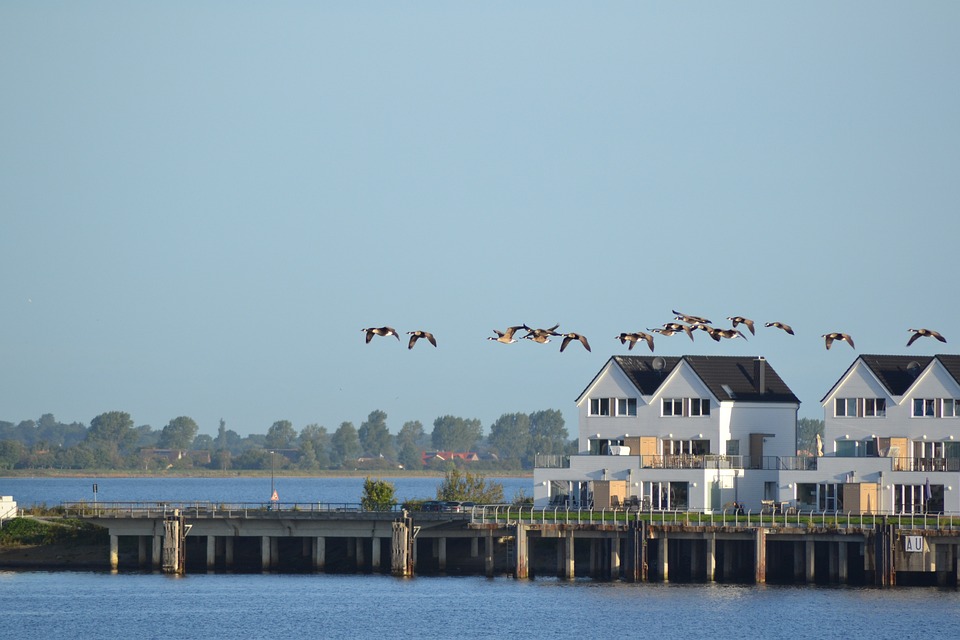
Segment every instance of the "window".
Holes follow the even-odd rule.
[[[662,411],[661,415],[665,417],[679,417],[683,416],[696,417],[710,416],[710,400],[707,398],[664,398],[662,401]]]
[[[835,417],[885,417],[885,398],[837,398],[835,401]]]
[[[662,401],[662,416],[683,416],[683,399],[679,398],[664,398]]]
[[[739,440],[727,440],[725,449],[726,455],[733,456],[739,456],[740,454]]]
[[[690,398],[690,409],[689,416],[710,416],[710,403],[709,399],[699,398]]]
[[[710,440],[663,440],[663,455],[710,455]]]
[[[610,416],[610,398],[590,398],[590,408],[589,415],[594,416]]]
[[[637,416],[637,402],[636,398],[617,398],[617,416]]]
[[[638,403],[636,398],[591,398],[589,406],[589,416],[636,416]],[[612,413],[615,409],[616,413]]]

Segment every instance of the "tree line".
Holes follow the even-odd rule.
[[[264,432],[241,436],[221,419],[216,434],[201,434],[197,422],[185,415],[174,418],[159,431],[148,425],[136,426],[129,413],[121,411],[104,412],[93,418],[88,426],[81,423],[61,423],[51,414],[18,423],[0,421],[0,469],[75,469],[160,471],[169,468],[311,470],[395,469],[423,470],[423,451],[477,452],[479,461],[469,463],[473,469],[510,470],[532,469],[536,453],[553,454],[576,452],[576,441],[571,441],[560,410],[547,409],[530,413],[505,413],[492,424],[485,438],[480,420],[447,415],[436,418],[428,434],[420,420],[406,421],[395,435],[389,431],[386,412],[374,410],[356,427],[348,420],[332,431],[314,422],[297,430],[289,420],[277,420]],[[434,458],[426,468],[447,471],[452,461]]]

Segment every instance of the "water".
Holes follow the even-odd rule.
[[[25,507],[36,504],[57,505],[63,502],[92,501],[94,497],[92,489],[94,484],[98,486],[97,500],[103,502],[142,502],[147,501],[236,503],[270,501],[270,477],[188,478],[0,478],[0,495],[12,495],[19,505]],[[358,503],[362,495],[364,477],[334,478],[276,477],[274,483],[282,503]],[[442,478],[430,477],[401,477],[383,477],[394,484],[398,501],[417,498],[433,500]],[[511,501],[519,489],[531,497],[533,493],[532,478],[491,478],[503,485],[505,499]]]
[[[681,585],[572,582],[545,579],[517,581],[509,578],[428,578],[398,579],[387,576],[198,574],[177,578],[154,574],[0,572],[0,611],[4,611],[0,637],[44,638],[399,638],[486,638],[623,637],[692,638],[787,639],[833,637],[895,640],[954,638],[960,618],[960,592],[927,588],[877,589],[708,585]]]
[[[416,577],[408,580],[379,575],[190,573],[182,577],[143,573],[0,571],[0,638],[147,638],[160,640],[202,638],[480,638],[655,637],[659,640],[678,638],[796,639],[810,637],[891,640],[955,638],[960,620],[960,590],[912,587],[877,589],[871,588],[754,585],[605,583],[581,579],[571,582],[550,578]],[[21,505],[92,499],[92,483],[98,485],[100,501],[263,501],[268,498],[270,478],[0,478],[0,494],[13,495]],[[276,478],[282,500],[292,502],[358,502],[364,478]],[[434,497],[439,478],[391,478],[401,499]],[[519,489],[532,493],[530,478],[502,479],[508,499]]]

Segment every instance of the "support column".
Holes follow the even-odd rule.
[[[148,558],[147,557],[147,548],[148,536],[138,536],[138,564],[141,568],[146,566]]]
[[[446,572],[447,556],[446,548],[447,546],[447,540],[445,537],[441,537],[435,540],[436,547],[436,551],[438,562],[438,568],[440,572]]]
[[[668,540],[663,532],[660,537],[659,540],[657,562],[660,575],[663,582],[669,582]]]
[[[495,568],[494,555],[494,542],[492,530],[487,530],[486,534],[484,547],[485,555],[485,575],[488,577],[493,577]]]
[[[325,570],[325,537],[319,536],[314,538],[312,549],[312,563],[314,570],[321,571]]]
[[[847,584],[848,580],[848,543],[842,540],[838,545],[838,579],[841,584]]]
[[[571,580],[575,578],[575,545],[574,530],[567,531],[565,542],[564,565],[564,578]]]
[[[215,566],[216,550],[216,537],[209,534],[206,538],[206,567],[208,571],[212,570]]]
[[[621,553],[619,536],[615,534],[613,538],[609,541],[611,546],[609,579],[614,580],[619,579],[621,571]]]
[[[268,536],[261,536],[261,567],[263,571],[268,571],[271,566],[271,538]]]
[[[470,554],[473,559],[479,557],[479,538],[474,536],[471,540]]]
[[[830,583],[834,583],[838,582],[838,558],[839,552],[837,543],[830,541],[828,544],[828,579]]]
[[[814,540],[809,539],[805,541],[805,558],[806,580],[807,583],[812,584],[815,582],[815,569],[816,565],[815,550],[815,544]]]
[[[526,527],[519,522],[516,526],[515,549],[516,556],[515,559],[515,578],[520,579],[524,579],[529,577],[528,564],[528,544]]]
[[[764,584],[766,581],[766,530],[761,528],[756,529],[755,548],[755,579],[757,584]]]
[[[598,558],[599,554],[598,547],[598,540],[593,537],[590,541],[589,568],[589,575],[596,578],[598,574]]]
[[[356,539],[356,569],[359,571],[364,571],[366,562],[364,544],[364,538],[358,537]]]
[[[280,560],[279,553],[279,537],[270,537],[270,566],[272,569],[276,568],[279,564]]]
[[[371,537],[371,563],[373,572],[379,572],[381,569],[381,540],[377,537]]]
[[[706,539],[706,552],[705,575],[706,582],[712,582],[715,580],[716,560],[716,534],[710,534]]]
[[[801,541],[792,542],[793,546],[793,578],[795,582],[801,582],[805,580],[804,563],[805,543]]]
[[[224,544],[225,566],[229,569],[234,566],[234,550],[235,538],[231,536],[224,538]]]
[[[162,558],[162,536],[154,535],[151,542],[151,568],[156,570],[161,568]]]
[[[109,560],[110,568],[113,571],[117,571],[119,564],[119,535],[110,534]]]

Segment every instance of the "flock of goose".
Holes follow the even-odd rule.
[[[747,328],[751,335],[755,335],[755,321],[742,316],[727,317],[731,324],[730,328],[715,327],[711,321],[703,317],[684,314],[673,309],[674,320],[665,323],[660,327],[647,329],[648,333],[642,331],[621,333],[614,337],[622,344],[629,343],[628,350],[632,350],[638,342],[644,341],[650,350],[654,351],[654,334],[669,336],[683,332],[693,341],[695,331],[704,331],[715,341],[740,338],[746,340],[746,336],[738,327],[742,325]],[[525,324],[507,327],[504,331],[494,329],[495,336],[486,339],[506,344],[510,344],[526,339],[542,344],[550,343],[552,337],[562,338],[560,352],[564,351],[571,342],[578,341],[589,352],[591,348],[585,335],[573,332],[557,333],[559,323],[549,328],[532,328]],[[363,328],[367,344],[376,336],[386,337],[393,336],[400,340],[399,333],[391,326]],[[913,334],[905,345],[909,346],[922,337],[931,337],[945,344],[946,340],[938,331],[922,328],[907,330]],[[834,341],[843,341],[855,348],[853,339],[848,333],[832,332],[822,335],[826,349],[830,349]],[[424,338],[436,348],[437,342],[433,334],[425,330],[409,331],[408,349],[412,349],[420,338]],[[764,323],[763,327],[779,329],[790,335],[796,335],[791,326],[778,321]],[[518,339],[514,335],[521,330],[527,332]]]

